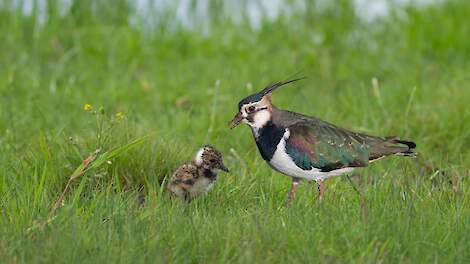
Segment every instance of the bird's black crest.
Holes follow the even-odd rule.
[[[266,87],[264,89],[257,93],[249,96],[241,100],[238,105],[239,109],[244,105],[247,104],[260,101],[264,96],[271,93],[278,88],[290,83],[292,83],[306,78],[307,77],[304,77],[300,78],[282,81],[277,82]]]

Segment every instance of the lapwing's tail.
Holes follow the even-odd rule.
[[[399,152],[395,153],[396,155],[412,157],[416,157],[417,153],[415,152],[414,151],[416,147],[416,143],[411,141],[400,140],[398,137],[391,137],[390,139],[389,137],[389,142],[399,145],[401,148]]]

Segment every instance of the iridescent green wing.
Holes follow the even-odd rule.
[[[364,167],[369,164],[370,154],[368,142],[372,143],[378,139],[364,135],[345,130],[320,120],[304,120],[289,126],[290,135],[286,142],[286,150],[296,164],[296,165],[305,170],[309,170],[313,167],[326,172],[347,167]]]

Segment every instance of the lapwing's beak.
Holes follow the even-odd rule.
[[[229,169],[222,163],[219,164],[219,169],[220,169],[225,172],[229,172]]]
[[[231,121],[229,124],[230,128],[231,129],[232,129],[241,123],[243,119],[243,117],[239,111]]]

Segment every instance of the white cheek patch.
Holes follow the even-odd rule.
[[[271,118],[271,113],[267,110],[261,110],[257,112],[256,112],[253,117],[253,122],[250,124],[254,127],[262,128]]]
[[[248,123],[247,119],[246,119],[248,115],[245,111],[244,109],[242,112],[242,118],[243,116],[242,122],[244,123]]]
[[[196,165],[200,166],[200,164],[201,166],[203,162],[202,157],[204,150],[204,148],[200,148],[202,149],[199,149],[195,157],[195,161]]]

